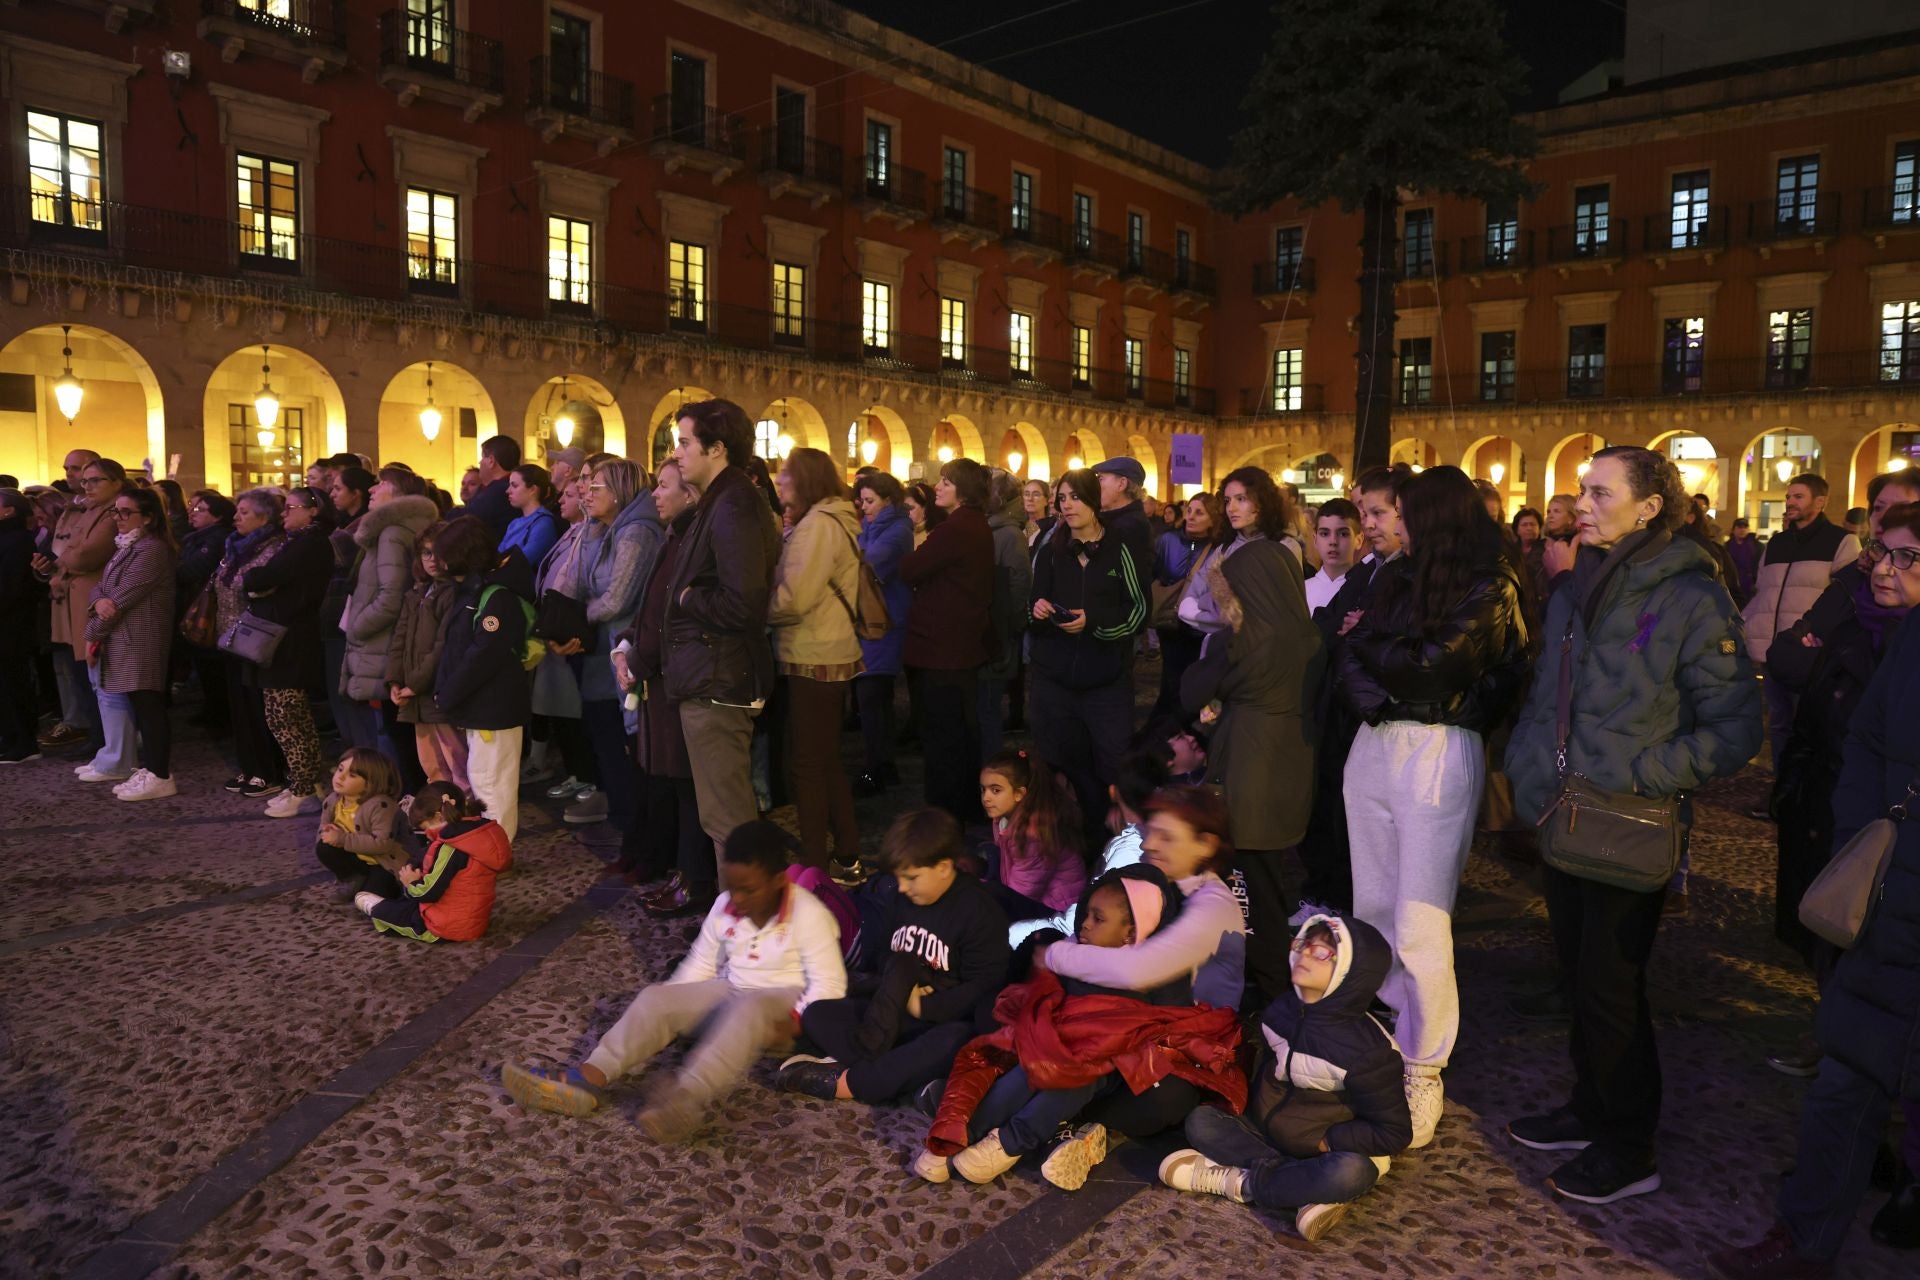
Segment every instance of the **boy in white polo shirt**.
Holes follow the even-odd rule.
[[[1359,555],[1360,517],[1357,507],[1347,499],[1335,497],[1322,504],[1317,513],[1315,523],[1315,543],[1320,562],[1320,569],[1304,582],[1310,616],[1330,602]]]
[[[689,953],[667,981],[644,988],[580,1066],[563,1069],[505,1064],[501,1078],[510,1095],[523,1107],[580,1116],[601,1107],[604,1088],[622,1075],[641,1066],[678,1037],[705,1025],[704,1032],[676,1078],[655,1090],[637,1123],[659,1142],[678,1140],[695,1129],[708,1102],[739,1084],[755,1057],[773,1046],[789,1042],[799,1028],[799,1014],[813,1001],[843,997],[847,984],[836,919],[812,893],[788,881],[785,871],[793,850],[790,837],[773,823],[757,820],[739,825],[728,837],[722,858],[724,891],[710,910]]]

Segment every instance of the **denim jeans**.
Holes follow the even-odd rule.
[[[1349,1202],[1365,1194],[1377,1180],[1380,1172],[1370,1157],[1355,1152],[1335,1151],[1308,1157],[1292,1157],[1279,1152],[1250,1121],[1210,1105],[1201,1105],[1189,1113],[1184,1126],[1188,1141],[1212,1162],[1249,1170],[1246,1190],[1253,1204],[1266,1209],[1296,1209],[1304,1205]]]
[[[1782,1184],[1778,1204],[1780,1219],[1789,1227],[1798,1255],[1811,1262],[1832,1262],[1840,1252],[1868,1186],[1892,1099],[1872,1080],[1829,1056],[1821,1061],[1818,1076],[1806,1093],[1801,1109],[1795,1165]]]
[[[1017,1067],[997,1081],[977,1107],[969,1123],[969,1142],[978,1142],[997,1127],[1002,1148],[1011,1156],[1032,1153],[1050,1142],[1061,1124],[1071,1120],[1093,1101],[1121,1087],[1121,1077],[1113,1071],[1090,1084],[1071,1089],[1035,1090],[1022,1067]]]
[[[98,721],[103,744],[92,759],[91,766],[96,772],[124,777],[134,772],[136,756],[136,733],[132,702],[126,694],[100,690],[98,667],[88,667],[88,676],[98,710]]]
[[[98,751],[104,744],[103,728],[92,676],[94,668],[83,658],[84,648],[77,652],[72,647],[54,646],[54,661],[57,682],[63,662],[67,673],[63,686],[63,719],[72,727],[87,731],[91,745]]]

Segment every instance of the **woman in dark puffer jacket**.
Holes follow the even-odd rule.
[[[1459,1011],[1450,916],[1486,785],[1485,737],[1511,712],[1525,679],[1530,639],[1524,616],[1519,567],[1473,484],[1457,467],[1435,467],[1409,479],[1398,495],[1408,556],[1384,569],[1372,603],[1335,655],[1339,691],[1363,722],[1347,760],[1345,793],[1353,859],[1354,915],[1382,931],[1396,956],[1380,998],[1400,1015],[1395,1031],[1405,1056],[1415,1149],[1431,1141],[1442,1107],[1441,1075],[1458,1035]]]

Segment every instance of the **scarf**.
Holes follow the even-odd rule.
[[[1879,605],[1875,599],[1870,573],[1856,587],[1854,595],[1855,615],[1866,634],[1872,651],[1877,660],[1882,654],[1891,632],[1908,611],[1908,607],[1887,607]]]
[[[143,536],[143,530],[135,529],[115,534],[114,541],[116,548],[124,550]]]
[[[280,529],[273,524],[265,524],[250,534],[241,534],[237,531],[228,537],[221,567],[221,581],[229,587],[234,586],[241,570],[262,545],[280,533]]]

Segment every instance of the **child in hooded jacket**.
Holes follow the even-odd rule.
[[[383,898],[399,894],[401,887],[393,872],[405,862],[406,850],[396,837],[396,827],[401,825],[398,803],[400,784],[395,766],[381,751],[353,746],[343,753],[332,775],[330,793],[323,802],[315,843],[316,858],[337,878],[336,897],[343,902],[351,902],[364,890]]]
[[[1072,791],[1043,760],[1025,749],[1005,751],[989,759],[980,770],[981,804],[992,826],[998,864],[995,879],[1009,893],[1001,898],[1010,920],[1049,915],[1068,910],[1087,887],[1087,870],[1077,845],[1081,819]]]
[[[475,940],[486,932],[494,903],[496,876],[512,867],[511,844],[498,823],[484,817],[481,804],[451,782],[429,782],[414,797],[407,816],[429,843],[418,859],[394,873],[402,891],[390,897],[364,890],[355,897],[355,905],[373,919],[376,929],[423,942]]]
[[[1297,1233],[1315,1241],[1343,1217],[1348,1204],[1366,1193],[1412,1140],[1413,1126],[1403,1082],[1403,1060],[1396,1042],[1367,1011],[1391,965],[1391,949],[1376,928],[1336,914],[1316,914],[1303,923],[1291,946],[1292,989],[1271,1003],[1260,1020],[1266,1047],[1255,1076],[1255,1092],[1243,1116],[1202,1105],[1189,1114],[1184,1130],[1193,1147],[1167,1155],[1158,1172],[1162,1181],[1175,1189],[1213,1194],[1270,1209],[1293,1209]]]

